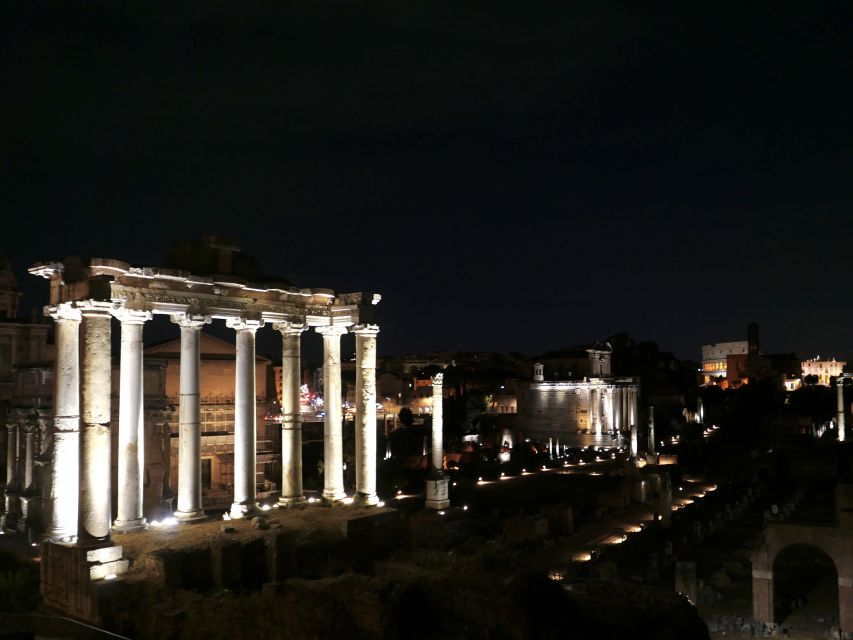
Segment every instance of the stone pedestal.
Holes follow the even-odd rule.
[[[108,546],[89,549],[75,545],[58,544],[46,540],[42,546],[41,579],[41,593],[44,605],[48,608],[58,610],[70,616],[93,623],[98,624],[102,623],[99,607],[99,587],[108,584],[107,576],[118,576],[127,572],[128,560],[122,558],[122,546]]]
[[[426,484],[426,508],[437,510],[445,509],[450,506],[449,495],[449,479],[445,477],[427,479]]]

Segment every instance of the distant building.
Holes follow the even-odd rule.
[[[550,379],[545,364],[535,364],[533,381],[517,382],[517,409],[526,436],[541,441],[557,438],[562,444],[583,445],[605,440],[607,436],[618,441],[638,420],[639,379],[631,377],[616,378],[612,375],[611,364],[612,350],[609,345],[596,345],[586,350],[588,360],[584,367],[591,375],[578,379],[563,380]],[[565,358],[567,363],[576,360],[574,351]],[[556,363],[560,358],[552,356],[550,360]]]
[[[803,380],[808,376],[817,376],[818,380],[817,384],[824,386],[830,386],[830,379],[841,375],[847,363],[843,361],[838,361],[834,359],[828,360],[822,360],[819,355],[814,358],[801,362],[801,372]]]
[[[741,360],[745,362],[749,347],[748,341],[738,341],[710,344],[702,346],[701,374],[703,378],[703,384],[713,384],[714,380],[718,378],[728,380],[729,369],[732,364]],[[740,356],[740,358],[730,358],[733,356]]]

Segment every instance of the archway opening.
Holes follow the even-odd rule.
[[[801,633],[812,631],[820,632],[838,624],[839,612],[838,578],[835,564],[831,557],[819,548],[810,544],[794,544],[785,548],[776,556],[773,567],[775,620]]]

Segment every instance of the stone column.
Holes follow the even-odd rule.
[[[590,390],[590,410],[591,432],[597,434],[601,434],[600,411],[600,398],[598,389],[592,388]]]
[[[636,387],[632,389],[631,398],[631,404],[630,408],[631,420],[631,424],[634,425],[638,423],[638,390]]]
[[[632,457],[637,457],[639,454],[638,427],[636,421],[630,425],[630,452]]]
[[[433,394],[432,401],[433,420],[432,425],[432,453],[430,474],[426,484],[426,507],[437,510],[449,507],[448,479],[443,473],[443,373],[439,373],[431,377]]]
[[[20,440],[18,436],[19,426],[10,422],[7,426],[7,461],[6,486],[4,492],[4,511],[0,523],[0,530],[8,528],[15,528],[21,514],[20,493],[18,473],[19,444]]]
[[[656,450],[655,430],[654,413],[654,407],[650,405],[649,410],[649,422],[648,445],[648,453],[655,454]]]
[[[839,624],[841,631],[847,634],[853,633],[853,577],[838,575],[838,582],[839,612]]]
[[[34,484],[34,467],[35,445],[35,438],[37,426],[33,425],[28,425],[24,432],[25,440],[25,454],[24,459],[23,482],[22,490],[26,493],[32,492],[35,489]]]
[[[343,479],[343,448],[340,365],[340,338],[348,329],[339,325],[328,325],[315,329],[323,336],[324,348],[324,405],[326,412],[324,427],[324,483],[323,498],[328,503],[339,501],[346,497]]]
[[[121,323],[119,421],[118,443],[117,516],[113,526],[119,532],[129,532],[144,529],[147,524],[143,514],[144,432],[144,396],[143,325],[153,315],[149,312],[123,309],[114,313]]]
[[[49,307],[45,310],[55,321],[54,402],[54,415],[51,433],[50,463],[51,473],[48,490],[48,517],[47,536],[55,542],[73,543],[76,539],[78,515],[79,461],[80,398],[79,375],[79,328],[82,316],[79,310],[66,303],[53,307]]]
[[[441,472],[443,468],[443,373],[439,373],[431,377],[432,391],[432,437],[431,464],[432,470]]]
[[[371,506],[378,503],[378,497],[376,493],[377,477],[376,442],[376,337],[379,331],[377,325],[359,325],[353,329],[356,336],[356,437],[356,500],[365,505]],[[433,433],[435,433],[435,423],[433,422]],[[435,422],[435,411],[434,407],[433,419]]]
[[[302,481],[302,434],[300,396],[301,362],[301,334],[306,329],[302,322],[275,323],[274,328],[282,334],[282,396],[281,400],[282,422],[282,482],[279,506],[289,506],[305,502]]]
[[[9,423],[6,425],[7,431],[7,456],[6,483],[5,492],[8,493],[17,491],[18,483],[17,471],[18,449],[18,425],[14,423]]]
[[[844,397],[844,377],[840,375],[837,379],[837,415],[838,437],[839,441],[845,441],[845,421],[846,417]]]
[[[256,499],[256,432],[257,428],[256,415],[256,331],[263,326],[263,320],[251,320],[239,318],[235,318],[227,320],[227,326],[236,330],[235,422],[234,427],[234,498],[230,511],[231,518],[240,518],[254,515],[258,510]]]
[[[111,303],[92,301],[82,307],[82,325],[81,330],[82,354],[80,386],[81,390],[80,490],[79,503],[78,544],[97,545],[109,542],[111,519],[111,354]]]
[[[202,505],[201,470],[201,428],[200,405],[200,332],[203,325],[210,323],[210,317],[188,314],[172,315],[171,320],[180,327],[181,335],[180,375],[179,384],[179,420],[178,485],[177,508],[174,514],[179,521],[190,523],[204,521],[206,517]]]
[[[623,422],[622,401],[623,391],[621,387],[615,386],[613,391],[614,403],[614,422],[613,427],[617,433],[621,433],[624,426]]]

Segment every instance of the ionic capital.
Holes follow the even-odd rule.
[[[149,311],[130,309],[123,307],[121,307],[112,311],[115,318],[123,324],[139,324],[141,325],[153,318],[153,313]]]
[[[179,314],[174,314],[170,316],[171,322],[183,328],[192,329],[199,329],[205,325],[211,323],[211,318],[212,317],[198,314],[183,313]]]
[[[111,315],[114,309],[114,303],[106,301],[87,300],[75,303],[76,308],[80,310],[83,316],[96,317],[102,317]]]
[[[379,329],[378,325],[370,324],[362,324],[358,325],[353,325],[351,332],[357,335],[367,336],[371,336],[375,337],[379,333]]]
[[[443,386],[443,379],[444,373],[437,373],[431,377],[431,383],[433,387],[439,386]]]
[[[51,317],[55,322],[68,321],[73,321],[80,322],[82,316],[81,311],[70,303],[63,303],[53,306],[48,306],[44,307],[44,315]]]
[[[226,326],[237,331],[250,331],[254,333],[265,324],[263,319],[232,318],[228,318],[226,321]]]
[[[315,331],[325,337],[339,337],[347,333],[347,327],[343,325],[337,325],[332,324],[328,325],[315,327]]]
[[[299,335],[308,329],[307,328],[303,321],[287,321],[285,322],[277,322],[272,325],[274,330],[279,331],[283,336],[288,335]]]

